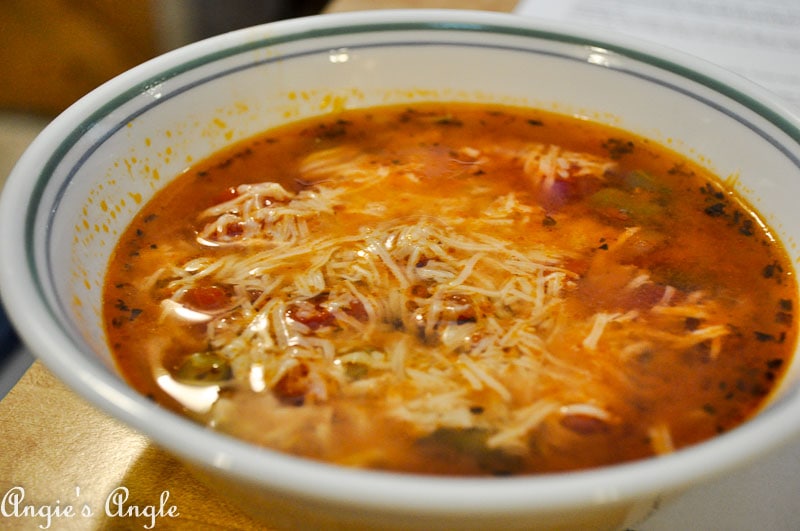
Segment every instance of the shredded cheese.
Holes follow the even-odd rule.
[[[346,147],[311,154],[300,169],[313,185],[296,193],[270,182],[238,186],[235,197],[202,212],[198,241],[212,248],[247,251],[223,252],[159,270],[146,284],[166,283],[173,296],[165,305],[165,313],[180,308],[186,292],[207,282],[229,286],[232,299],[225,312],[198,316],[206,324],[209,345],[231,362],[234,375],[256,393],[279,389],[294,374],[303,374],[305,398],[323,404],[336,394],[382,401],[390,416],[423,435],[443,427],[488,429],[488,447],[520,452],[527,448],[527,436],[550,417],[578,414],[609,422],[613,415],[587,394],[592,371],[554,353],[558,342],[572,341],[588,352],[600,352],[603,341],[615,348],[621,363],[662,343],[678,349],[709,341],[712,357],[719,357],[726,326],[711,323],[690,331],[667,326],[653,332],[648,320],[708,319],[715,311],[700,293],[680,298],[670,285],[653,308],[623,312],[600,311],[576,323],[567,312],[567,300],[581,277],[566,267],[567,256],[544,245],[520,245],[497,235],[497,227],[528,221],[537,210],[512,192],[484,203],[479,216],[464,217],[459,201],[442,201],[439,216],[392,214],[402,201],[352,200],[355,193],[391,179],[419,187],[422,177],[416,164],[381,165]],[[601,178],[615,166],[611,161],[546,145],[528,146],[521,163],[526,174],[546,188],[563,179]],[[351,233],[326,232],[326,227],[344,214],[373,219]],[[458,150],[459,164],[479,166],[499,154],[482,152],[468,146]],[[669,428],[658,425],[650,431],[655,451],[670,451]],[[624,287],[631,292],[651,282],[648,273],[639,271]],[[639,230],[635,227],[621,231],[610,253]],[[479,416],[470,411],[476,401],[488,405]],[[223,415],[229,405],[222,400],[217,414]],[[564,391],[552,393],[556,381]]]

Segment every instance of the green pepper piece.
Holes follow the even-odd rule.
[[[645,195],[632,194],[620,189],[608,187],[600,190],[589,197],[591,205],[596,209],[601,210],[610,210],[615,211],[625,216],[643,220],[663,213],[663,207],[652,201]]]
[[[232,371],[229,362],[214,352],[205,351],[195,353],[186,358],[173,375],[176,380],[182,383],[193,385],[203,385],[220,383],[232,379]]]

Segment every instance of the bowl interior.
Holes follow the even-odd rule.
[[[84,392],[96,401],[112,388],[116,403],[104,405],[145,431],[152,429],[141,416],[154,407],[125,387],[115,371],[100,321],[104,272],[116,241],[137,211],[154,193],[192,164],[225,146],[282,123],[346,108],[428,101],[486,102],[538,107],[614,125],[658,141],[714,170],[764,214],[775,236],[784,243],[793,263],[799,260],[800,214],[792,199],[800,194],[800,134],[797,117],[770,102],[769,96],[733,76],[692,59],[587,34],[568,33],[509,17],[483,14],[431,12],[424,19],[405,13],[378,16],[323,17],[244,30],[180,49],[120,76],[84,98],[48,127],[18,164],[4,197],[2,221],[25,218],[25,229],[14,236],[10,251],[25,260],[2,260],[4,297],[39,301],[20,305],[15,320],[34,351],[60,376],[74,385],[92,381]],[[800,367],[795,360],[772,408],[800,410],[797,387]],[[738,450],[706,462],[708,471],[728,465]],[[784,428],[783,436],[798,432],[796,421]],[[81,358],[78,377],[72,358]],[[168,447],[176,443],[165,437],[160,441]],[[157,430],[147,432],[158,439],[163,435]]]

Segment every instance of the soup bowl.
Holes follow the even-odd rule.
[[[142,433],[181,459],[197,476],[265,524],[281,528],[482,529],[620,528],[635,523],[676,493],[739,467],[796,438],[800,430],[800,363],[795,358],[766,406],[747,423],[711,440],[664,456],[579,472],[500,478],[456,478],[368,471],[330,465],[255,447],[205,428],[165,409],[133,390],[116,369],[102,326],[102,289],[106,267],[118,238],[144,203],[192,164],[233,143],[280,124],[345,109],[433,101],[485,102],[541,108],[620,127],[663,144],[715,171],[762,213],[775,237],[784,243],[793,263],[800,259],[800,212],[794,202],[800,194],[800,117],[766,91],[726,71],[687,56],[623,38],[500,14],[453,11],[378,11],[302,18],[233,32],[175,50],[118,76],[75,103],[41,133],[17,164],[4,189],[0,211],[5,243],[0,259],[0,284],[10,317],[30,350],[56,375],[89,402]]]

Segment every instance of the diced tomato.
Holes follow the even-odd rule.
[[[319,304],[308,300],[302,300],[294,303],[290,305],[286,312],[287,317],[303,324],[314,330],[327,326],[333,326],[336,322],[335,316]]]
[[[654,283],[647,283],[629,291],[627,299],[627,305],[632,309],[648,309],[653,307],[663,298],[665,290],[665,286]]]
[[[413,297],[422,298],[428,298],[432,295],[428,288],[425,284],[416,284],[411,287],[410,292]]]
[[[225,226],[225,232],[226,236],[231,237],[239,236],[244,233],[244,223],[240,221],[239,222],[231,223]]]
[[[362,302],[358,299],[353,299],[350,303],[348,307],[344,309],[345,313],[352,317],[361,322],[366,322],[369,317],[365,308]]]
[[[446,320],[455,321],[460,324],[468,322],[473,322],[477,320],[476,311],[472,299],[466,295],[456,294],[450,294],[445,297],[441,314],[442,318]]]
[[[217,310],[225,307],[229,301],[228,293],[221,287],[212,285],[210,286],[199,286],[188,290],[184,297],[184,302],[192,308],[201,311],[208,311]]]
[[[540,190],[539,201],[542,206],[548,211],[557,211],[566,205],[581,199],[594,193],[598,190],[601,182],[596,179],[575,178],[571,179],[557,179],[547,188]]]
[[[276,397],[284,403],[290,405],[301,406],[305,401],[305,397],[310,388],[309,368],[304,364],[301,363],[288,370],[275,385],[272,390]]]

